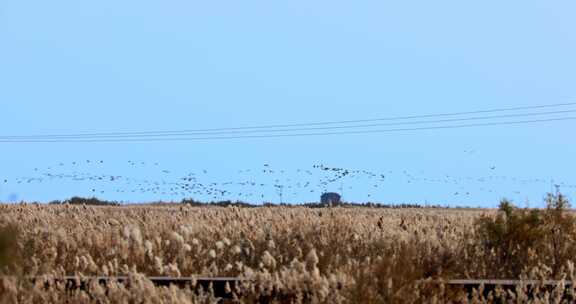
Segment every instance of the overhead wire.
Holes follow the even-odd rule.
[[[516,114],[482,117],[475,117],[448,119],[425,121],[412,121],[389,124],[347,125],[345,124],[355,124],[367,122],[386,121],[406,120],[422,118],[432,118],[456,116],[475,114],[528,110],[551,108],[563,107],[576,105],[576,103],[559,103],[557,104],[502,108],[483,110],[435,114],[389,117],[372,119],[350,120],[289,124],[264,125],[247,127],[240,127],[162,131],[118,132],[83,133],[65,134],[9,135],[0,136],[0,140],[4,141],[17,140],[39,140],[74,139],[113,138],[115,137],[120,138],[174,136],[201,135],[236,134],[245,133],[286,132],[323,130],[385,126],[437,123],[478,120],[543,115],[569,113],[576,111],[575,110],[553,111],[548,112]],[[293,128],[296,127],[306,127],[308,128],[288,129],[277,129],[280,128]],[[328,126],[330,125],[341,125],[343,126],[320,127],[313,126]]]
[[[548,122],[569,121],[576,120],[576,116],[571,117],[567,117],[544,119],[534,120],[512,121],[470,124],[458,125],[436,126],[408,128],[369,130],[355,131],[328,132],[306,133],[279,134],[257,135],[229,136],[203,137],[177,137],[149,138],[133,138],[115,139],[111,138],[103,139],[12,139],[8,140],[4,139],[0,140],[0,143],[70,143],[125,142],[151,142],[174,141],[189,141],[212,140],[263,138],[301,137],[308,136],[348,135],[353,134],[371,134],[378,133],[401,132],[416,131],[465,128],[480,127],[530,124]]]
[[[146,134],[128,135],[118,134],[110,135],[78,136],[50,137],[49,139],[81,139],[104,138],[136,138],[176,136],[205,135],[249,134],[252,133],[274,133],[283,132],[306,131],[349,129],[391,126],[411,125],[432,124],[467,121],[484,120],[507,118],[512,118],[560,114],[575,113],[576,110],[565,110],[563,111],[554,111],[535,113],[513,114],[504,115],[482,116],[462,118],[453,119],[431,120],[415,121],[391,123],[369,124],[342,126],[318,127],[301,128],[279,129],[251,130],[245,130],[209,132],[183,132],[168,134]],[[48,139],[44,137],[39,138],[33,137],[0,137],[0,139]]]

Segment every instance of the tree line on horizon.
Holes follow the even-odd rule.
[[[278,203],[280,204],[267,202],[262,204],[255,204],[242,201],[225,200],[215,201],[201,201],[190,198],[188,198],[175,203],[197,207],[211,206],[224,207],[240,207],[245,208],[268,207],[276,207],[280,206],[285,207],[294,207],[296,206],[312,208],[326,208],[331,206],[324,203],[318,202],[310,202],[299,204]],[[425,206],[420,204],[412,203],[388,204],[369,202],[363,203],[341,202],[337,204],[332,204],[332,207],[354,207],[377,208],[388,208],[392,209],[397,208],[448,208],[438,205],[429,205]],[[66,204],[73,205],[100,206],[122,206],[122,202],[105,200],[94,197],[85,198],[84,197],[75,196],[66,200],[55,200],[48,203],[50,205],[62,205]],[[174,202],[164,202],[161,201],[149,203],[155,205],[169,204]]]

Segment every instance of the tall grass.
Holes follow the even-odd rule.
[[[160,275],[175,276],[239,276],[250,280],[243,285],[239,302],[250,303],[263,299],[285,303],[443,303],[469,297],[488,303],[497,299],[527,296],[524,292],[494,294],[491,301],[480,294],[466,295],[461,291],[451,291],[436,283],[446,279],[481,278],[513,279],[538,278],[572,279],[574,270],[570,259],[576,254],[574,218],[565,197],[558,193],[547,196],[547,209],[531,210],[516,208],[509,202],[503,201],[499,210],[475,210],[338,208],[320,209],[278,207],[244,208],[235,207],[147,206],[112,207],[72,205],[0,205],[0,227],[16,226],[20,232],[10,248],[23,258],[17,261],[6,261],[0,272],[12,276],[3,278],[0,287],[0,303],[59,302],[111,303],[116,302],[152,303],[164,302],[203,303],[217,300],[207,294],[198,295],[188,290],[155,288],[144,276]],[[131,275],[138,283],[138,287],[110,286],[106,292],[96,284],[88,291],[64,292],[62,286],[49,289],[33,285],[17,275],[45,275],[55,277],[66,275]]]

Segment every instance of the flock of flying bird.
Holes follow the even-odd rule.
[[[95,196],[109,193],[151,195],[158,198],[190,198],[206,200],[241,200],[249,202],[262,201],[271,201],[271,196],[283,203],[287,195],[292,198],[305,196],[317,199],[322,192],[333,191],[342,193],[354,190],[357,185],[366,195],[365,199],[369,201],[376,199],[375,195],[387,190],[390,181],[411,184],[419,182],[444,184],[449,186],[454,197],[469,197],[473,194],[470,190],[470,183],[480,183],[478,191],[490,193],[494,192],[489,183],[498,183],[509,182],[519,185],[547,185],[550,181],[543,179],[523,179],[494,174],[484,177],[460,177],[449,175],[433,178],[427,177],[422,174],[413,174],[405,170],[400,172],[391,171],[379,172],[328,166],[323,164],[315,165],[309,169],[279,170],[266,163],[259,169],[245,169],[237,171],[238,178],[222,182],[205,182],[212,177],[206,168],[175,177],[173,171],[161,167],[158,162],[127,161],[128,168],[138,169],[152,169],[154,174],[136,174],[140,176],[160,176],[160,179],[135,178],[131,176],[96,173],[107,169],[105,160],[86,160],[62,163],[44,168],[34,168],[34,177],[4,178],[3,183],[7,185],[31,184],[53,182],[84,182],[87,186],[86,191]],[[557,187],[575,189],[576,186],[558,182]],[[486,168],[496,174],[496,166]],[[82,169],[90,172],[81,172]],[[516,195],[521,191],[515,191]]]
[[[557,183],[543,178],[529,179],[501,175],[495,166],[486,166],[486,176],[465,177],[452,175],[427,176],[424,172],[415,173],[404,170],[387,170],[383,172],[336,167],[320,164],[304,169],[279,170],[267,163],[257,168],[238,170],[236,175],[209,172],[205,169],[189,172],[164,168],[157,162],[150,162],[130,160],[122,163],[112,163],[99,159],[86,159],[81,161],[61,162],[45,168],[35,168],[29,177],[7,178],[0,177],[0,190],[25,191],[33,187],[41,188],[39,184],[58,183],[54,189],[76,189],[94,196],[134,197],[161,199],[190,198],[202,200],[242,200],[248,202],[298,200],[305,198],[316,200],[320,193],[328,191],[339,192],[344,195],[344,200],[354,196],[366,201],[377,200],[386,193],[410,190],[407,185],[429,186],[415,189],[440,192],[460,200],[468,200],[481,194],[505,191],[504,195],[512,194],[511,189],[524,189],[512,193],[520,196],[525,191],[556,188],[568,191],[576,190],[576,185]],[[576,112],[576,103],[564,103],[434,114],[390,117],[371,119],[214,129],[141,132],[115,132],[109,133],[0,136],[0,142],[8,143],[29,142],[41,143],[74,142],[103,142],[168,141],[283,137],[381,133],[477,127],[521,125],[535,123],[576,120],[563,115]],[[476,156],[477,150],[467,148],[463,153]],[[521,117],[540,117],[535,119],[517,121]],[[124,174],[110,174],[109,170]],[[226,176],[227,181],[222,181],[222,176]]]

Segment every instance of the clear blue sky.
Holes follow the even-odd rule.
[[[372,118],[570,102],[576,102],[576,3],[572,1],[212,1],[51,1],[3,0],[0,6],[0,135],[188,129]],[[426,178],[505,176],[509,178],[554,180],[576,185],[574,121],[533,125],[399,133],[298,138],[229,140],[203,142],[43,144],[0,143],[0,200],[46,200],[92,194],[91,188],[112,190],[112,185],[96,185],[68,180],[16,184],[16,178],[37,176],[49,166],[54,173],[77,171],[127,176],[155,180],[176,179],[186,172],[209,171],[204,181],[220,182],[233,178],[239,169],[261,169],[264,163],[286,171],[282,178],[299,179],[295,170],[321,163],[334,166],[388,172],[388,181],[375,191],[368,182],[347,182],[345,197],[349,200],[409,201],[494,206],[502,196],[514,199],[520,204],[538,205],[546,191],[550,190],[550,182],[470,182],[459,184],[420,181],[407,184],[403,171]],[[135,201],[180,197],[106,191],[101,198]],[[125,163],[129,160],[156,162],[170,174],[152,167],[137,170]],[[86,160],[105,160],[101,166],[86,164],[74,169],[57,164]],[[300,193],[284,196],[287,201],[317,200],[317,193]],[[279,200],[269,189],[264,200]],[[576,198],[576,189],[567,187],[566,192]],[[341,185],[330,185],[327,190],[337,190]],[[249,176],[255,179],[271,179],[265,176]]]

